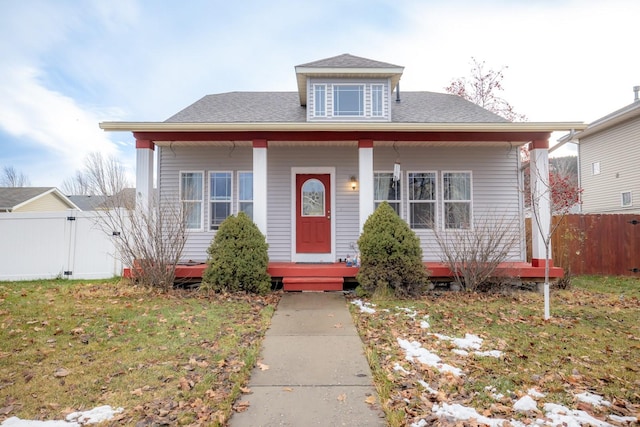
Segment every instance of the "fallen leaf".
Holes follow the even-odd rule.
[[[334,328],[343,328],[343,325],[340,323],[338,323],[334,325]]]
[[[260,370],[264,371],[269,369],[269,365],[264,364],[260,362],[257,363],[257,364],[260,369]]]
[[[240,390],[243,394],[251,394],[252,392],[252,390],[248,387],[241,387]]]
[[[237,412],[243,412],[249,409],[250,405],[250,402],[246,401],[242,401],[233,406],[233,409]]]
[[[69,375],[70,373],[71,372],[64,368],[60,368],[56,370],[53,375],[58,378],[65,377]]]
[[[346,397],[347,397],[345,393],[341,394],[337,397],[337,400],[341,402],[345,402],[346,401]]]
[[[293,388],[289,387],[285,387],[284,386],[283,391],[292,392],[293,390]]]
[[[372,405],[376,403],[376,397],[372,395],[366,398],[365,401],[367,404]]]

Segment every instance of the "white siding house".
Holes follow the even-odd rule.
[[[591,123],[585,130],[563,137],[560,143],[573,142],[578,144],[580,168],[580,183],[582,190],[582,212],[587,213],[640,213],[640,100],[636,91],[636,100],[631,104]]]
[[[222,219],[242,211],[249,213],[268,240],[270,262],[307,263],[332,263],[352,255],[364,223],[380,201],[388,201],[421,238],[425,262],[442,260],[435,233],[441,230],[471,229],[479,219],[493,218],[508,222],[521,243],[509,252],[509,261],[525,262],[526,256],[519,147],[528,143],[539,162],[546,162],[550,132],[582,128],[578,123],[513,123],[457,96],[431,92],[398,92],[403,67],[347,54],[296,66],[298,92],[232,92],[205,96],[163,122],[128,123],[104,122],[101,128],[114,131],[133,131],[138,151],[138,194],[147,195],[153,193],[153,152],[157,153],[157,185],[161,200],[189,208],[189,236],[183,261],[204,262],[207,249]],[[534,266],[545,265],[539,239],[534,238]],[[548,221],[549,213],[543,213],[541,221]]]

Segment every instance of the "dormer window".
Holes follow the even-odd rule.
[[[371,87],[371,103],[372,113],[371,113],[373,117],[382,117],[384,114],[383,106],[384,104],[384,85],[380,84],[373,84]]]
[[[364,116],[364,85],[342,84],[337,84],[333,86],[333,112],[335,116]]]
[[[314,88],[314,100],[315,116],[320,117],[326,117],[326,85],[322,84],[317,84],[313,86]]]

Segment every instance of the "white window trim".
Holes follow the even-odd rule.
[[[438,223],[438,196],[439,194],[438,171],[420,171],[413,170],[409,171],[406,171],[406,200],[407,204],[406,209],[406,220],[411,228],[411,203],[432,203],[434,207],[434,221],[432,227],[411,229],[418,231],[432,230],[436,228]],[[433,174],[435,182],[435,190],[434,199],[430,200],[417,200],[413,201],[410,199],[409,188],[409,178],[410,174]]]
[[[623,191],[620,193],[621,207],[625,208],[632,207],[633,205],[633,196],[632,191],[628,190],[630,191]],[[629,194],[630,202],[629,204],[624,204],[624,195],[628,193]]]
[[[443,230],[449,230],[453,231],[460,230],[474,230],[474,214],[473,191],[473,175],[472,171],[468,170],[442,170],[440,176],[441,182],[441,186],[440,197],[442,202],[441,211],[441,219],[442,217],[441,225]],[[444,175],[448,173],[468,173],[470,178],[470,200],[444,200],[445,188],[445,184]],[[448,202],[468,202],[470,207],[470,216],[469,221],[470,223],[468,228],[447,228],[446,225],[445,204]]]
[[[220,200],[211,200],[211,175],[218,173],[225,173],[230,175],[231,179],[230,199],[228,202],[230,206],[229,215],[233,215],[234,213],[233,209],[234,195],[234,175],[233,171],[225,170],[209,170],[207,174],[208,179],[207,184],[207,196],[207,200],[209,208],[209,214],[207,219],[209,231],[216,231],[220,228],[213,228],[212,219],[211,220],[212,211],[211,207],[212,203],[216,203],[223,202]]]
[[[370,92],[370,109],[371,107],[370,116],[373,118],[381,118],[385,117],[385,101],[386,103],[385,85],[382,83],[372,83],[369,90]],[[381,87],[381,106],[379,114],[375,114],[374,107],[374,101],[373,97],[374,91],[374,87]]]
[[[388,170],[374,170],[373,175],[373,182],[374,204],[374,211],[377,204],[381,203],[385,201],[389,202],[391,204],[389,199],[376,199],[375,196],[376,174],[389,174],[393,176],[393,170],[386,171]],[[392,201],[394,204],[399,202],[399,211],[400,209],[399,216],[403,219],[405,210],[404,207],[405,193],[406,189],[401,188],[399,193],[400,199],[396,201]],[[400,173],[401,173],[400,180],[397,182],[402,182],[405,172],[401,170]]]
[[[599,175],[601,172],[601,165],[599,161],[595,162],[592,162],[591,165],[592,171],[592,175]]]
[[[204,206],[206,202],[205,194],[206,192],[205,182],[204,181],[206,174],[204,170],[179,170],[179,180],[178,184],[179,194],[179,199],[181,210],[184,202],[200,202],[201,206],[200,219],[200,227],[196,228],[186,228],[186,230],[191,231],[204,231],[204,225],[205,221],[204,216]],[[202,190],[201,199],[199,200],[183,200],[182,195],[182,180],[183,174],[187,174],[189,173],[200,173],[202,177],[201,186]]]
[[[338,118],[362,118],[367,116],[367,105],[366,101],[367,95],[367,85],[363,83],[355,82],[343,82],[341,83],[336,83],[332,84],[332,116]],[[362,92],[362,114],[337,114],[336,104],[337,100],[336,93],[336,88],[343,87],[346,86],[357,86],[361,88]]]
[[[322,83],[315,83],[312,85],[313,103],[313,117],[323,118],[328,117],[328,111],[327,98],[328,98],[327,94],[329,85]],[[319,114],[316,108],[317,104],[316,97],[316,87],[324,87],[324,114]]]
[[[251,170],[239,170],[241,171],[237,171],[237,203],[235,212],[237,213],[241,212],[240,205],[242,203],[246,203],[251,202],[253,205],[254,201],[252,197],[252,199],[241,199],[240,196],[240,181],[241,183],[240,176],[242,174],[252,174],[253,177],[253,171]],[[232,181],[232,185],[233,187],[233,183]]]

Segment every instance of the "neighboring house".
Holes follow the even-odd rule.
[[[71,195],[67,197],[84,211],[103,210],[118,207],[132,207],[135,203],[135,188],[125,188],[114,196],[94,195]]]
[[[0,212],[46,212],[65,211],[71,209],[80,210],[80,208],[67,197],[54,187],[0,187]]]
[[[548,171],[548,139],[552,131],[584,128],[578,123],[513,123],[459,97],[435,92],[400,92],[399,83],[404,67],[345,54],[295,67],[298,92],[232,92],[206,96],[163,122],[103,122],[100,127],[109,131],[132,131],[137,143],[137,195],[148,200],[154,190],[154,154],[157,150],[157,186],[161,200],[173,200],[187,209],[189,234],[183,260],[206,261],[207,249],[221,222],[228,216],[244,210],[268,238],[270,263],[334,263],[352,254],[364,224],[379,203],[387,200],[421,239],[425,262],[439,263],[442,256],[433,230],[453,232],[474,227],[474,221],[484,218],[505,217],[522,239],[508,254],[511,262],[525,262],[526,256],[521,172],[518,146],[531,143],[532,160],[540,171]],[[543,278],[544,250],[539,235],[534,237],[533,274]],[[548,202],[542,203],[542,221],[549,221]]]
[[[640,213],[640,99],[639,95],[640,87],[634,87],[635,99],[633,103],[593,122],[584,130],[567,135],[560,139],[558,146],[569,142],[576,143],[578,147],[580,182],[582,190],[582,213]]]

